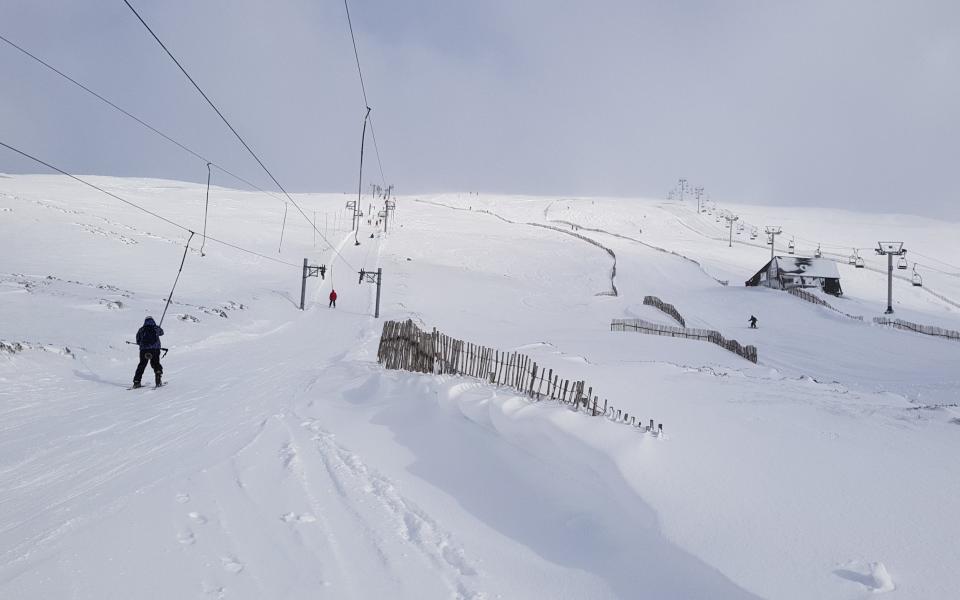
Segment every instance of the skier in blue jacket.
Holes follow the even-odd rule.
[[[139,347],[140,359],[134,376],[133,387],[137,388],[141,387],[141,379],[148,361],[155,373],[155,383],[156,387],[161,387],[162,366],[160,362],[160,353],[161,347],[160,336],[164,335],[163,329],[157,325],[153,318],[149,316],[145,319],[143,326],[136,333],[136,342]]]

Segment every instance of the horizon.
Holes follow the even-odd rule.
[[[399,190],[484,190],[492,194],[626,198],[662,196],[683,176],[720,201],[763,206],[810,206],[960,220],[960,182],[948,177],[960,132],[960,31],[960,6],[942,1],[907,7],[896,2],[810,3],[798,8],[786,3],[671,6],[623,2],[517,5],[500,0],[477,7],[467,3],[395,5],[380,2],[352,7],[352,19],[376,130],[367,132],[364,190],[372,183],[396,184]],[[343,6],[295,1],[266,7],[250,0],[198,4],[183,1],[136,7],[289,190],[350,189],[356,185],[363,101]],[[122,3],[13,0],[1,34],[168,134],[263,186],[270,183]],[[84,93],[1,42],[0,64],[14,84],[0,101],[1,139],[73,172],[192,181],[206,180],[205,166]],[[33,172],[24,160],[1,151],[0,171]]]

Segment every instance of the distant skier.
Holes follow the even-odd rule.
[[[328,307],[332,307],[335,308],[336,306],[337,294],[335,290],[331,290],[330,294],[329,295],[329,303]]]
[[[157,325],[153,318],[149,316],[145,319],[143,326],[136,333],[136,342],[139,347],[139,363],[136,370],[133,382],[133,388],[141,388],[141,379],[148,361],[155,373],[155,385],[159,388],[162,384],[162,366],[160,362],[160,353],[161,347],[160,336],[164,335],[163,329]]]
[[[750,320],[749,318],[750,328],[756,329],[757,327],[757,319],[755,316],[751,315]]]

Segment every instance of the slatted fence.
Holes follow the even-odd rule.
[[[922,325],[899,319],[892,319],[885,317],[874,317],[873,322],[877,324],[891,326],[898,329],[905,330],[932,336],[941,337],[954,340],[960,340],[960,331],[946,329],[934,326]]]
[[[789,288],[785,291],[803,300],[832,310],[850,318],[863,321],[863,316],[852,315],[844,312],[836,308],[821,298],[816,295],[801,288]]]
[[[411,319],[404,322],[388,321],[384,323],[378,351],[378,362],[386,368],[433,374],[447,374],[474,377],[499,386],[507,386],[536,401],[553,400],[563,403],[572,410],[594,416],[600,416],[658,435],[662,433],[662,423],[655,426],[652,418],[646,426],[638,416],[616,408],[605,399],[601,400],[583,380],[563,379],[551,369],[546,369],[526,355],[516,352],[506,352],[474,344],[445,335],[435,329],[430,332],[422,330]]]
[[[741,345],[737,340],[729,340],[717,331],[704,329],[679,327],[662,325],[639,319],[614,319],[611,324],[611,331],[632,331],[649,334],[707,341],[734,353],[754,363],[758,360],[756,347],[751,345]]]
[[[649,295],[644,297],[643,304],[646,305],[652,306],[674,318],[683,327],[685,327],[685,320],[674,305],[664,302],[658,297]]]

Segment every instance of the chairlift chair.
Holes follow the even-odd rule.
[[[922,278],[920,274],[916,270],[916,264],[915,262],[912,277],[912,285],[916,287],[922,287]]]
[[[865,263],[863,258],[858,256],[857,255],[855,262],[855,268],[865,268]]]
[[[855,265],[857,261],[858,257],[857,257],[856,253],[853,253],[848,259],[848,264],[853,265]]]
[[[904,270],[908,269],[908,263],[905,257],[901,256],[898,262],[897,267],[899,270]]]
[[[796,248],[794,240],[790,240],[788,244],[788,253],[791,254],[795,254],[795,248]]]
[[[822,252],[819,244],[814,254],[815,258],[822,258]]]

